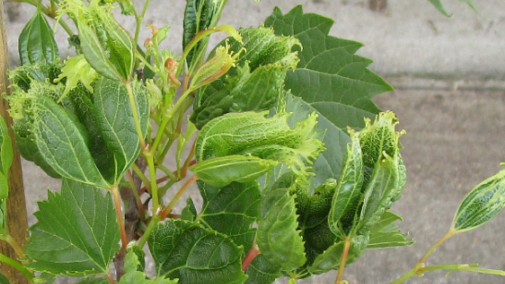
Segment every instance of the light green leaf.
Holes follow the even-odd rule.
[[[201,212],[198,216],[197,220],[211,229],[224,234],[231,238],[236,245],[241,246],[247,251],[252,247],[256,230],[250,227],[256,220],[259,214],[260,198],[260,191],[257,182],[241,183],[232,183],[225,187],[221,188],[213,187],[200,181],[197,181],[200,192],[203,198],[203,206]]]
[[[150,250],[155,262],[156,274],[174,279],[178,278],[180,284],[192,284],[196,283],[217,284],[239,284],[244,282],[246,278],[245,274],[241,271],[241,257],[243,253],[243,248],[236,246],[231,239],[214,231],[201,228],[198,223],[178,220],[171,220],[163,224],[159,224],[154,230],[150,236],[148,242]]]
[[[32,280],[33,282],[33,284],[53,284],[56,280],[57,276],[55,275],[44,273],[43,272],[40,276],[36,277]]]
[[[308,267],[308,271],[312,274],[320,274],[325,273],[331,270],[338,270],[340,266],[340,263],[345,244],[343,241],[334,244],[316,258],[312,265]],[[356,236],[352,238],[352,239],[347,258],[346,265],[350,264],[359,258],[363,253],[367,245],[368,241],[368,237],[364,236]]]
[[[197,214],[197,212],[194,204],[192,198],[188,198],[186,202],[186,207],[182,210],[181,215],[181,220],[190,221],[195,221]]]
[[[141,150],[131,107],[128,93],[125,85],[118,81],[111,80],[101,77],[95,85],[94,103],[96,110],[96,117],[104,139],[109,151],[113,152],[116,166],[114,177],[114,183],[121,179],[124,173],[137,158]],[[143,136],[145,137],[149,120],[149,103],[146,89],[139,83],[133,83],[132,87],[135,104]]]
[[[35,270],[52,274],[74,276],[82,276],[92,274],[103,274],[109,270],[109,264],[119,248],[119,229],[114,208],[110,194],[104,196],[101,191],[90,186],[63,178],[61,193],[48,192],[48,200],[39,202],[39,211],[34,214],[39,221],[30,228],[29,244],[24,246],[28,258],[34,261],[26,265]]]
[[[76,122],[70,118],[68,113],[65,110],[50,99],[41,96],[34,100],[34,122],[33,129],[38,149],[46,162],[57,172],[62,176],[71,179],[98,187],[107,188],[109,187],[96,166],[90,153],[85,140]]]
[[[362,199],[363,171],[363,167],[362,154],[358,135],[353,131],[350,132],[351,140],[347,147],[347,151],[345,156],[344,163],[338,184],[333,196],[330,214],[328,219],[329,225],[334,234],[338,236],[348,236],[355,224],[356,216],[359,211],[359,204]]]
[[[436,9],[444,15],[448,17],[452,16],[445,10],[445,9],[441,1],[442,0],[427,0],[434,5]],[[467,4],[476,12],[478,12],[477,11],[472,1],[470,0],[458,0]]]
[[[12,141],[9,134],[7,126],[3,117],[0,117],[0,171],[7,176],[9,170],[12,164],[13,158],[13,152]]]
[[[374,232],[387,231],[391,231],[386,228],[390,228],[390,226],[396,221],[403,221],[403,219],[398,215],[390,211],[386,211],[380,218],[378,222],[372,227],[371,226],[370,231],[373,235]]]
[[[78,83],[82,83],[82,84],[89,92],[93,93],[93,89],[91,85],[94,80],[98,77],[98,73],[91,66],[82,54],[76,56],[68,58],[65,62],[65,66],[61,69],[61,73],[56,81],[60,81],[66,78],[65,85],[65,90],[62,96],[64,97],[72,90],[78,86]]]
[[[248,278],[244,284],[270,284],[274,282],[278,278],[282,276],[281,269],[280,265],[271,264],[264,255],[260,254],[254,259],[248,267],[246,271]]]
[[[301,98],[307,106],[318,114],[318,129],[324,129],[326,133],[323,141],[327,149],[319,157],[314,166],[314,172],[316,172],[315,186],[322,184],[329,178],[339,178],[344,154],[349,138],[346,133],[347,127],[360,128],[364,126],[363,117],[372,117],[380,111],[370,99],[375,95],[392,90],[391,86],[378,76],[366,68],[372,61],[354,54],[362,45],[356,42],[337,38],[327,35],[333,24],[333,20],[314,14],[304,14],[301,6],[297,6],[287,14],[283,14],[277,7],[274,12],[265,22],[265,27],[273,27],[276,35],[294,35],[301,43],[304,49],[297,49],[300,60],[296,70],[287,74],[285,82],[285,89],[290,89],[293,95]]]
[[[459,206],[454,218],[453,225],[453,231],[460,232],[468,231],[476,228],[488,222],[500,212],[502,211],[505,206],[505,170],[501,170],[501,171],[478,184],[474,189],[468,193]]]
[[[124,264],[124,268],[126,273],[122,276],[118,284],[175,284],[179,282],[176,280],[165,279],[164,277],[156,278],[151,280],[147,278],[146,274],[142,271],[138,271],[137,268],[140,264],[136,254],[132,252],[128,252],[125,257]]]
[[[247,182],[252,182],[270,170],[278,164],[278,162],[271,160],[263,159],[251,156],[232,155],[228,156],[213,158],[197,163],[196,165],[189,168],[199,179],[210,185],[217,187],[223,187],[233,182],[238,182],[242,183]]]
[[[42,12],[38,9],[37,11],[23,29],[18,40],[18,46],[21,64],[24,65],[40,62],[43,64],[48,64],[60,59],[59,58],[59,51],[53,36],[53,32]]]
[[[415,242],[408,238],[408,234],[404,234],[398,231],[379,232],[371,235],[370,240],[366,248],[369,249],[376,249],[393,247],[406,246],[410,246]]]
[[[78,284],[110,284],[109,280],[105,278],[91,277],[86,277],[88,278],[84,278],[77,283]]]
[[[297,229],[298,225],[294,197],[290,195],[289,190],[280,188],[271,190],[263,194],[260,210],[260,217],[258,221],[258,225],[256,239],[257,244],[261,252],[271,263],[281,266],[282,270],[289,271],[293,270],[303,265],[306,261],[304,250],[304,243],[299,231]]]

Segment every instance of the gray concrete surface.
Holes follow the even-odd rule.
[[[473,186],[500,169],[499,163],[505,161],[505,153],[502,146],[505,135],[505,0],[484,0],[476,2],[480,16],[457,0],[444,0],[447,10],[455,15],[451,18],[442,17],[426,0],[389,0],[387,10],[375,13],[368,8],[368,1],[358,0],[262,1],[258,4],[252,0],[232,1],[228,5],[221,23],[229,23],[235,26],[256,26],[270,14],[276,4],[285,12],[302,3],[306,12],[316,12],[332,18],[336,21],[331,33],[336,36],[357,40],[365,45],[358,53],[375,60],[371,68],[389,80],[399,91],[379,96],[375,100],[381,108],[394,110],[401,122],[400,127],[408,131],[402,138],[403,154],[408,173],[408,182],[402,198],[392,209],[406,219],[400,226],[409,232],[416,242],[413,247],[370,251],[346,269],[345,278],[351,283],[369,284],[388,283],[409,270],[430,246],[447,231],[460,201]],[[505,246],[503,242],[505,212],[490,223],[478,230],[458,235],[437,250],[429,259],[428,264],[459,263],[480,263],[483,268],[505,269]],[[157,8],[147,16],[147,22],[160,26],[171,25],[170,39],[164,45],[180,53],[181,14],[185,1],[153,1]],[[46,197],[46,187],[58,188],[58,184],[29,163],[23,162],[30,216],[36,209],[36,201]],[[505,283],[504,278],[455,271],[446,278],[443,272],[432,272],[421,278],[413,278],[406,282],[423,284],[434,283]],[[32,11],[26,4],[8,3],[10,21],[8,25],[9,47],[13,65],[17,63],[17,45],[15,40]],[[335,274],[330,273],[300,283],[333,283]],[[59,40],[64,43],[65,38],[60,29]],[[36,221],[32,215],[29,220],[32,225]],[[133,23],[126,21],[125,25],[131,28]],[[63,279],[59,283],[72,283]],[[62,50],[64,56],[69,52]],[[191,196],[198,197],[194,191]]]

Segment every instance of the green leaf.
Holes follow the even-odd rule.
[[[97,168],[87,147],[87,143],[81,133],[79,127],[69,116],[65,110],[50,99],[43,97],[38,97],[34,102],[34,121],[33,129],[38,149],[45,160],[52,168],[62,176],[71,179],[98,187],[108,188],[108,185]]]
[[[114,153],[115,164],[114,183],[123,177],[124,172],[135,162],[141,150],[128,93],[125,85],[118,81],[111,80],[101,77],[95,85],[94,101],[97,121],[108,149]],[[133,93],[137,115],[139,119],[143,137],[146,136],[149,119],[149,103],[146,89],[142,87],[141,83],[132,83]]]
[[[210,27],[215,7],[214,6],[214,1],[210,0],[189,0],[186,4],[184,15],[183,25],[184,29],[183,36],[183,50],[185,50],[190,41],[194,38],[197,33],[206,29]],[[186,59],[188,67],[193,65],[193,57],[195,57],[195,53],[202,53],[202,47],[206,47],[206,43],[200,42],[191,50]],[[197,54],[197,59],[201,54]]]
[[[53,62],[59,60],[59,53],[58,48],[54,39],[53,32],[42,12],[38,9],[37,11],[23,29],[18,40],[18,46],[21,64],[24,65],[40,62],[43,64],[48,64]]]
[[[196,208],[193,202],[192,198],[188,198],[186,202],[186,207],[182,210],[181,215],[181,220],[190,221],[195,221],[197,214]]]
[[[401,246],[410,246],[415,242],[408,238],[408,233],[406,234],[401,233],[398,225],[392,223],[396,221],[403,221],[401,217],[387,210],[380,218],[380,219],[370,230],[370,239],[367,248],[375,249],[380,248],[394,247]]]
[[[248,267],[246,271],[248,278],[244,284],[270,284],[274,282],[278,278],[282,276],[281,269],[280,265],[271,264],[264,255],[260,254],[254,259]]]
[[[333,24],[332,20],[316,14],[304,14],[301,5],[284,15],[277,7],[274,12],[265,22],[265,27],[273,27],[276,35],[293,35],[301,42],[303,49],[297,49],[300,60],[296,70],[287,74],[285,82],[285,89],[290,89],[294,96],[301,97],[305,104],[319,115],[318,128],[327,131],[323,141],[327,150],[320,155],[314,166],[314,170],[317,174],[315,180],[315,186],[322,184],[329,178],[338,178],[341,171],[341,164],[349,138],[346,132],[347,127],[360,128],[364,126],[362,117],[372,117],[380,111],[370,99],[375,95],[392,90],[391,86],[378,76],[366,68],[372,61],[354,54],[362,45],[356,42],[337,38],[327,35]]]
[[[56,280],[57,276],[55,275],[44,273],[43,272],[40,276],[36,277],[32,280],[34,284],[53,284]]]
[[[203,205],[201,213],[198,216],[197,220],[211,229],[224,234],[231,238],[236,245],[241,246],[247,251],[252,247],[256,230],[250,227],[256,220],[259,214],[260,198],[260,191],[257,182],[241,183],[232,183],[225,187],[221,188],[213,187],[200,181],[197,181],[200,192],[203,198]]]
[[[8,224],[6,202],[7,204],[7,199],[4,199],[0,200],[0,236],[6,236],[6,233],[8,233]]]
[[[34,261],[26,265],[35,270],[52,274],[74,276],[82,276],[90,274],[105,274],[109,269],[109,265],[119,248],[119,229],[114,208],[110,194],[104,196],[101,191],[90,186],[63,178],[61,193],[48,192],[48,200],[39,202],[39,211],[34,214],[39,221],[30,228],[29,244],[24,246],[28,258]]]
[[[312,274],[320,274],[325,273],[331,270],[339,270],[341,258],[344,250],[345,243],[343,241],[337,243],[333,245],[329,248],[323,253],[318,256],[310,267],[308,267],[308,271]],[[363,253],[367,245],[368,241],[368,237],[364,236],[356,236],[352,238],[346,262],[346,266],[359,258]]]
[[[441,1],[442,0],[427,0],[431,3],[432,3],[439,12],[448,17],[452,16],[451,15],[447,13]],[[470,0],[458,0],[467,4],[476,12],[478,12],[477,11],[472,1]]]
[[[483,181],[468,193],[459,206],[454,218],[453,225],[453,230],[457,232],[462,232],[474,229],[488,222],[500,212],[502,211],[505,206],[505,170],[503,170]]]
[[[78,284],[110,284],[109,280],[105,278],[91,277],[86,277],[88,278],[84,278],[77,283]]]
[[[128,252],[125,257],[124,264],[124,268],[126,273],[122,276],[118,284],[175,284],[179,281],[175,280],[166,279],[162,277],[151,280],[147,278],[146,274],[142,271],[138,271],[137,268],[140,264],[136,254],[132,252]]]
[[[298,61],[295,53],[290,50],[299,42],[293,37],[285,37],[275,36],[272,29],[260,28],[243,29],[239,31],[243,38],[243,43],[231,37],[218,45],[211,55],[217,54],[219,50],[225,47],[238,56],[235,68],[231,68],[228,73],[201,90],[197,95],[194,106],[194,111],[190,119],[200,129],[209,121],[224,114],[231,112],[258,111],[268,110],[276,105],[283,92],[284,79],[288,70],[295,68]]]
[[[78,83],[81,83],[89,92],[93,93],[93,88],[91,85],[94,80],[98,78],[98,73],[91,66],[82,54],[76,56],[68,58],[65,62],[65,66],[61,69],[61,73],[56,81],[65,81],[65,90],[62,97],[64,97],[72,90],[78,86]]]
[[[10,284],[10,282],[8,278],[4,275],[1,272],[0,275],[0,284]]]
[[[351,131],[351,141],[347,146],[347,151],[345,156],[344,163],[338,184],[333,196],[330,214],[328,219],[329,225],[334,234],[338,236],[348,236],[355,224],[356,215],[359,211],[359,204],[362,199],[363,171],[363,167],[362,154],[358,135]]]
[[[7,125],[3,117],[0,117],[0,171],[7,176],[9,170],[12,164],[13,158],[13,151],[12,142],[8,130]],[[1,195],[3,194],[0,194],[0,198],[4,198]]]
[[[299,227],[303,238],[307,261],[304,266],[312,264],[316,257],[325,251],[336,242],[341,240],[331,231],[328,220],[332,203],[333,194],[337,185],[335,179],[329,179],[328,181],[314,190],[313,194],[309,195],[306,186],[296,186],[295,197],[295,202],[297,210]]]
[[[171,220],[163,224],[159,224],[154,230],[150,236],[148,241],[148,245],[155,262],[156,274],[159,276],[165,276],[173,279],[178,278],[180,284],[204,283],[209,284],[236,284],[243,283],[246,278],[245,274],[241,271],[241,257],[243,253],[243,248],[236,246],[231,239],[214,231],[201,228],[198,223],[178,220]]]
[[[282,270],[289,271],[293,270],[301,266],[305,263],[306,259],[304,251],[304,244],[300,233],[297,229],[298,225],[295,204],[294,196],[291,196],[288,189],[273,189],[263,194],[260,210],[260,217],[258,224],[256,239],[257,244],[261,252],[271,263],[281,266]]]
[[[270,170],[279,163],[273,160],[263,159],[251,156],[231,155],[228,156],[213,158],[197,163],[196,165],[189,168],[199,179],[210,185],[217,187],[224,187],[233,182],[247,183],[255,180]]]

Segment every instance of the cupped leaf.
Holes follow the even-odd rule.
[[[34,105],[34,120],[33,129],[38,149],[46,162],[57,172],[62,176],[68,178],[97,187],[108,188],[108,184],[104,179],[95,164],[87,146],[87,144],[78,121],[69,117],[69,113],[50,99],[45,97],[40,97],[33,101]]]
[[[49,64],[55,61],[59,60],[59,53],[57,45],[54,39],[53,32],[42,12],[38,9],[37,11],[27,24],[26,24],[21,33],[18,40],[18,46],[21,64],[26,65],[39,62],[43,64]]]
[[[114,208],[110,194],[104,196],[99,190],[87,185],[67,179],[63,179],[61,193],[48,192],[48,200],[39,202],[39,211],[34,214],[39,221],[30,228],[29,244],[24,246],[28,258],[34,261],[26,265],[34,270],[53,274],[73,276],[82,276],[90,274],[103,274],[109,270],[109,264],[119,248],[119,231]]]
[[[453,227],[453,231],[460,232],[468,231],[476,228],[488,222],[500,212],[502,211],[505,206],[505,170],[501,170],[501,171],[483,181],[468,193],[461,203],[455,215],[452,227]]]
[[[153,256],[157,275],[171,278],[172,279],[178,278],[181,284],[205,283],[212,284],[236,284],[243,283],[246,278],[245,274],[241,271],[241,256],[243,253],[243,248],[236,246],[231,239],[214,231],[201,228],[198,223],[178,220],[172,220],[163,224],[159,224],[154,230],[150,236],[148,242],[149,248]]]
[[[162,277],[150,280],[143,271],[138,271],[137,268],[140,264],[136,254],[133,252],[128,252],[125,257],[124,262],[124,268],[126,273],[122,276],[118,284],[175,284],[179,282],[176,280],[164,279],[166,278]]]
[[[274,282],[278,278],[282,276],[281,270],[281,266],[270,263],[264,255],[260,254],[252,261],[245,272],[248,277],[244,284],[270,284]]]
[[[224,187],[233,182],[245,183],[253,181],[269,171],[279,163],[273,160],[263,159],[251,156],[233,155],[228,156],[213,158],[197,163],[196,165],[189,168],[199,179],[210,185],[217,187]]]
[[[275,36],[272,29],[261,27],[259,28],[241,29],[242,41],[230,38],[220,44],[210,55],[216,54],[221,49],[225,47],[235,54],[237,66],[229,70],[226,77],[223,76],[198,92],[194,105],[194,111],[190,119],[200,129],[211,120],[229,112],[259,111],[268,110],[275,106],[282,95],[285,76],[287,71],[294,68],[298,61],[295,53],[290,50],[299,42],[293,37],[287,37]]]
[[[115,165],[115,171],[113,177],[113,183],[121,179],[124,173],[137,158],[141,150],[129,97],[126,86],[119,81],[112,80],[102,77],[97,82],[95,87],[94,102],[97,122],[108,149],[114,153]],[[132,83],[132,87],[136,110],[143,137],[145,137],[149,120],[149,104],[147,90],[139,83]]]
[[[272,27],[277,35],[295,36],[301,43],[304,49],[297,49],[300,60],[294,72],[288,72],[285,81],[285,89],[290,89],[293,95],[301,98],[307,106],[318,114],[318,128],[327,131],[323,141],[327,149],[315,163],[314,170],[317,174],[315,178],[315,186],[322,184],[329,178],[338,178],[340,174],[343,158],[349,138],[346,132],[348,126],[359,129],[363,127],[363,117],[372,117],[380,111],[370,99],[375,95],[392,90],[391,86],[378,76],[366,68],[372,61],[354,54],[362,45],[356,42],[337,38],[327,35],[333,24],[332,20],[319,15],[303,13],[302,7],[298,6],[285,15],[277,7],[274,12],[265,22],[265,26]]]
[[[355,225],[355,221],[359,210],[360,201],[362,200],[363,170],[363,166],[362,155],[359,138],[355,132],[351,131],[351,142],[348,144],[343,167],[337,186],[333,196],[331,208],[328,219],[329,225],[334,234],[341,236],[347,236]]]
[[[200,181],[197,181],[200,192],[203,198],[203,206],[201,212],[196,219],[211,229],[226,235],[232,239],[235,244],[242,246],[247,251],[252,247],[256,230],[250,227],[256,220],[259,214],[260,198],[260,191],[257,182],[241,183],[234,182],[222,188],[213,187]]]
[[[330,247],[323,253],[316,257],[312,265],[308,267],[308,271],[312,274],[320,274],[325,273],[331,270],[338,270],[340,266],[342,255],[344,251],[345,244],[344,240],[340,242],[336,243]],[[346,264],[347,265],[353,262],[359,258],[363,253],[367,245],[369,240],[367,236],[356,236],[352,238],[347,257]]]
[[[289,189],[281,189],[271,190],[263,194],[260,210],[260,217],[258,221],[258,225],[256,239],[257,244],[262,254],[273,264],[281,266],[282,270],[287,271],[293,270],[303,265],[306,261],[304,250],[304,243],[299,231],[297,230],[298,226],[294,196],[290,195]]]

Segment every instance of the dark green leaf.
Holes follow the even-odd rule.
[[[122,276],[118,284],[175,284],[179,282],[176,280],[164,279],[164,277],[153,279],[155,280],[149,280],[146,275],[143,271],[138,271],[137,268],[140,264],[136,254],[132,252],[128,252],[125,257],[124,264],[124,268],[126,273]]]
[[[114,153],[115,164],[114,183],[121,179],[124,173],[137,158],[141,150],[131,107],[128,93],[125,85],[120,82],[107,79],[102,77],[95,85],[94,101],[96,112],[96,118],[108,149]],[[149,120],[149,106],[147,90],[138,83],[133,83],[133,94],[138,118],[140,122],[143,137],[145,137]]]
[[[306,186],[296,186],[295,199],[297,209],[299,228],[304,241],[305,252],[307,260],[304,266],[311,265],[317,256],[321,254],[337,241],[341,240],[332,232],[329,226],[328,218],[332,204],[332,198],[337,184],[335,180],[331,179],[314,190],[313,195],[308,195]]]
[[[8,130],[7,125],[2,117],[0,117],[0,171],[7,176],[9,170],[12,164],[13,158],[13,153],[12,142]],[[1,197],[2,194],[0,194],[0,199],[5,197]],[[0,192],[3,192],[1,188]]]
[[[282,276],[281,269],[280,265],[276,265],[269,262],[265,256],[260,254],[254,259],[248,267],[246,271],[248,278],[244,284],[270,284],[274,282],[278,278]]]
[[[186,8],[185,8],[183,25],[184,29],[183,36],[183,50],[185,50],[187,46],[197,33],[206,29],[210,27],[212,19],[215,6],[212,0],[189,0],[186,4]],[[206,42],[200,42],[195,46],[187,56],[186,60],[188,67],[192,66],[193,62],[193,57],[195,57],[195,52],[198,58],[201,52],[206,52],[201,48],[206,47]]]
[[[21,64],[24,65],[40,62],[43,64],[49,64],[59,59],[59,51],[53,36],[53,31],[49,25],[45,17],[39,9],[30,20],[23,29],[18,40],[18,45]]]
[[[18,134],[20,133],[15,133],[16,145],[22,157],[29,161],[32,161],[44,171],[48,176],[55,178],[61,178],[61,175],[52,168],[46,161],[40,152],[35,141],[33,134],[32,134],[27,137],[23,137]]]
[[[362,198],[363,172],[363,167],[362,154],[358,135],[351,131],[351,142],[348,144],[344,162],[338,184],[333,196],[330,214],[328,219],[329,225],[333,232],[335,234],[339,236],[348,236],[355,224],[355,220],[359,209],[358,207]]]
[[[461,232],[474,229],[486,223],[502,211],[505,206],[505,170],[503,170],[483,181],[468,193],[461,203],[456,213],[453,223],[453,230],[457,232]]]
[[[181,215],[181,220],[190,221],[195,221],[197,214],[196,208],[193,202],[192,198],[188,198],[186,202],[186,207],[182,210]]]
[[[319,255],[308,269],[311,274],[320,274],[325,273],[331,270],[339,270],[341,258],[344,250],[344,242],[342,241],[333,245],[329,248],[324,253]],[[364,236],[357,236],[352,238],[352,239],[348,254],[346,264],[347,265],[353,262],[360,257],[363,253],[367,245],[368,241],[368,237]]]
[[[119,248],[119,229],[110,193],[104,196],[101,191],[90,186],[63,178],[61,193],[49,192],[47,201],[39,202],[39,211],[34,214],[39,221],[30,228],[29,244],[24,246],[28,258],[35,261],[26,265],[37,271],[45,272],[53,274],[73,276],[82,276],[90,274],[103,274],[109,270],[109,264]]]
[[[180,284],[192,284],[196,283],[217,284],[236,284],[243,283],[246,278],[245,274],[241,271],[241,257],[243,253],[243,248],[237,247],[231,239],[214,231],[201,228],[198,223],[176,220],[172,220],[163,224],[159,224],[154,230],[148,240],[149,248],[153,257],[155,262],[156,272],[157,276],[166,276],[172,279],[178,278]]]
[[[300,233],[297,229],[298,225],[294,197],[291,196],[288,189],[274,189],[265,193],[262,197],[262,201],[260,209],[260,217],[258,224],[256,240],[262,254],[272,263],[276,265],[280,265],[282,269],[288,271],[293,270],[301,266],[305,263],[306,259],[304,251],[304,244]]]
[[[38,97],[34,102],[34,121],[33,129],[38,149],[45,160],[56,172],[65,177],[81,182],[99,187],[105,188],[109,187],[97,168],[93,160],[81,131],[82,126],[77,125],[75,121],[69,117],[69,115],[65,110],[50,99],[43,97]]]
[[[250,227],[259,215],[260,197],[260,191],[257,182],[241,183],[234,182],[223,188],[216,188],[198,180],[198,186],[203,199],[203,205],[202,210],[197,219],[203,224],[214,230],[224,234],[231,238],[237,246],[243,246],[247,252],[252,246],[256,230]]]
[[[4,275],[1,272],[0,275],[0,284],[10,284],[10,282],[8,278]]]
[[[5,233],[8,233],[8,224],[6,202],[7,204],[7,199],[4,199],[0,200],[0,236],[5,236]]]
[[[370,99],[375,95],[392,90],[391,86],[378,76],[366,68],[372,61],[354,54],[361,47],[360,43],[333,37],[327,34],[333,24],[333,20],[314,14],[303,14],[303,9],[299,6],[284,15],[277,7],[274,12],[265,22],[265,27],[273,27],[276,35],[294,35],[302,44],[303,50],[298,49],[300,61],[295,72],[288,72],[285,83],[285,89],[291,89],[292,95],[300,97],[313,110],[319,114],[318,128],[326,131],[325,137],[323,141],[327,150],[320,155],[314,166],[314,170],[317,174],[315,181],[316,186],[324,183],[327,178],[338,178],[341,171],[341,164],[349,138],[346,132],[347,127],[360,128],[364,126],[362,117],[372,117],[380,111]]]

